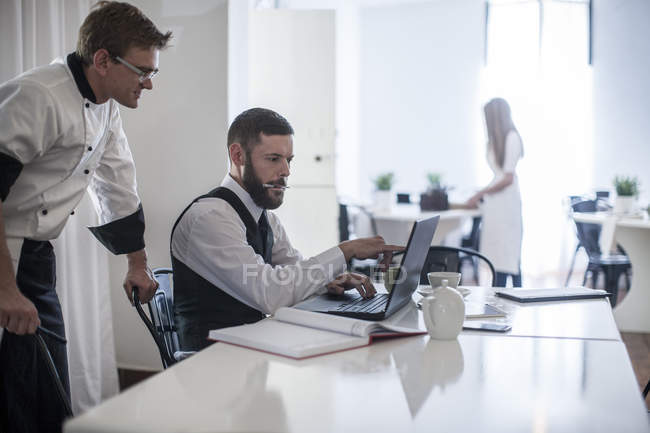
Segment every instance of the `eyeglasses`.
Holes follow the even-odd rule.
[[[159,71],[158,69],[154,69],[150,71],[146,72],[135,66],[118,56],[116,56],[113,58],[137,74],[139,78],[139,82],[142,83],[153,78]]]

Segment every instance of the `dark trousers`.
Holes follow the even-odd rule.
[[[5,330],[0,349],[0,432],[61,432],[66,408],[58,395],[55,385],[38,350],[34,335],[18,336]],[[56,267],[53,249],[49,242],[25,240],[22,249],[16,277],[18,286],[22,293],[36,305],[41,322],[41,326],[65,337],[65,330],[59,300],[55,291]],[[47,345],[67,394],[70,396],[66,346],[44,335],[44,340]]]
[[[521,271],[517,274],[513,274],[496,271],[496,278],[495,287],[506,287],[507,279],[510,275],[512,278],[513,287],[521,287]]]

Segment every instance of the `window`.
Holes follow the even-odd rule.
[[[486,101],[497,96],[505,98],[511,105],[514,122],[521,134],[524,145],[524,156],[517,168],[522,197],[524,232],[522,256],[522,270],[529,277],[548,275],[552,271],[564,270],[575,245],[575,235],[563,207],[563,198],[571,194],[583,194],[593,190],[592,111],[592,82],[590,60],[590,3],[586,1],[568,1],[537,0],[533,1],[489,1],[486,8],[486,60],[482,80],[482,100]],[[487,166],[481,177],[490,179]]]

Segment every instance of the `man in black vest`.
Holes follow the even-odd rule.
[[[282,204],[293,155],[293,129],[285,118],[268,109],[254,108],[241,113],[230,126],[227,143],[230,160],[230,170],[219,187],[196,199],[184,210],[172,229],[171,251],[174,276],[175,320],[182,350],[199,350],[211,343],[207,340],[208,330],[255,322],[281,307],[294,305],[312,295],[327,291],[339,294],[348,289],[356,289],[364,297],[374,297],[375,290],[369,278],[364,275],[346,272],[350,258],[366,259],[383,254],[382,266],[391,262],[393,252],[404,248],[386,244],[380,236],[347,241],[305,260],[292,245],[277,215],[266,211],[278,208]]]

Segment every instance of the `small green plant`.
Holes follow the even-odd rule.
[[[391,190],[393,184],[394,178],[394,174],[391,172],[387,173],[383,173],[378,175],[373,181],[377,190],[383,191],[387,191]]]
[[[639,192],[638,188],[639,184],[637,177],[616,176],[614,179],[614,184],[618,196],[632,196],[637,197]]]
[[[438,173],[432,172],[431,172],[427,174],[427,179],[429,183],[429,189],[434,190],[444,189],[444,188],[441,183],[442,179],[442,175]]]

